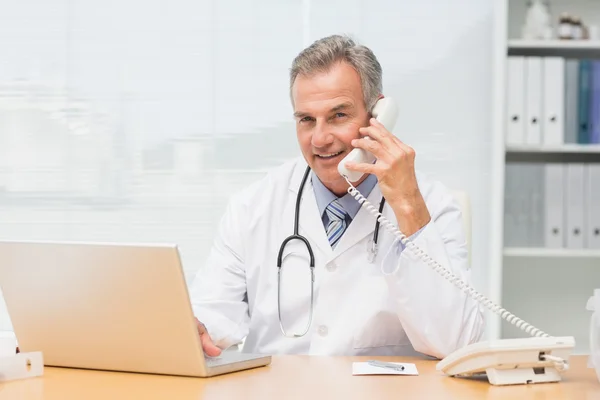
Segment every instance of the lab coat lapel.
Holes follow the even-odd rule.
[[[357,214],[348,227],[335,248],[334,251],[333,257],[337,257],[350,248],[355,245],[369,235],[373,234],[376,222],[376,218],[366,208],[361,206]],[[378,185],[375,185],[367,199],[378,211],[381,198],[381,193]],[[383,227],[380,227],[379,234],[382,234]],[[365,253],[368,247],[365,244]]]
[[[332,250],[327,238],[322,219],[319,213],[315,195],[311,181],[310,175],[305,184],[301,200],[299,220],[299,233],[307,238],[311,244],[311,246],[315,246],[329,258],[332,254]],[[295,210],[296,197],[304,174],[307,166],[306,162],[298,162],[290,182],[289,188],[293,195],[293,205],[292,210]]]

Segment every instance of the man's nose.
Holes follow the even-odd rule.
[[[320,148],[325,147],[333,142],[334,137],[333,136],[330,128],[327,123],[323,122],[316,122],[312,137],[311,144],[315,147]]]

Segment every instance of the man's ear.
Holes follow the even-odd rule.
[[[384,98],[385,96],[381,93],[380,93],[377,98],[377,102],[378,101]],[[370,119],[372,116],[372,110],[368,112],[369,116]]]

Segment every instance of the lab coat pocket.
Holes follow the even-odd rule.
[[[396,313],[388,310],[381,310],[370,317],[360,324],[361,328],[357,329],[357,333],[354,338],[354,349],[360,349],[391,346],[402,346],[409,345],[410,342],[400,322]]]

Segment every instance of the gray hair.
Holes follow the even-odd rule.
[[[339,35],[333,35],[318,40],[304,50],[294,59],[290,72],[290,97],[295,80],[298,75],[308,76],[320,72],[326,72],[337,62],[346,62],[356,70],[360,77],[364,101],[367,111],[371,112],[382,91],[382,69],[380,64],[372,51],[366,46],[357,44],[351,37]]]

